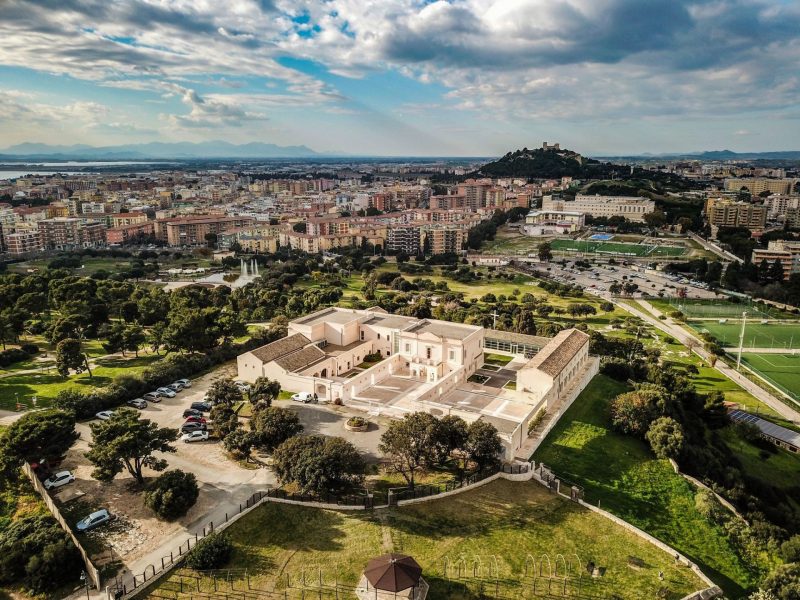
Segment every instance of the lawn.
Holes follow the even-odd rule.
[[[147,355],[136,358],[131,356],[127,359],[113,357],[95,359],[96,366],[92,368],[92,378],[86,373],[72,375],[66,379],[60,376],[54,368],[32,373],[13,374],[0,378],[0,408],[13,411],[17,401],[31,405],[33,396],[37,397],[37,406],[47,406],[62,389],[76,389],[80,391],[89,391],[109,385],[115,377],[122,374],[131,375],[138,374],[161,357],[154,355]]]
[[[536,483],[497,481],[471,492],[414,506],[363,513],[345,513],[267,502],[229,528],[235,548],[229,564],[240,572],[246,568],[252,588],[285,591],[288,580],[295,588],[287,593],[288,598],[301,598],[299,587],[304,576],[310,589],[321,579],[327,584],[355,585],[366,563],[374,556],[393,551],[410,555],[418,561],[430,586],[428,597],[432,600],[477,598],[481,581],[494,592],[494,582],[497,578],[501,597],[513,598],[545,598],[546,578],[538,578],[537,594],[531,593],[532,577],[525,578],[526,560],[529,555],[548,573],[546,554],[554,566],[558,553],[570,563],[569,591],[578,589],[574,576],[582,572],[582,593],[593,592],[628,600],[656,597],[660,587],[669,590],[664,597],[676,599],[704,586],[688,568],[676,565],[672,557],[606,519],[554,495]],[[599,583],[584,575],[589,560],[606,570]],[[179,572],[159,584],[161,590],[174,590]],[[306,596],[317,598],[317,592],[309,589]],[[456,578],[459,560],[463,578]],[[659,570],[664,572],[665,582],[658,581]],[[340,593],[339,597],[353,597],[352,593]],[[334,598],[333,592],[318,597]]]
[[[608,404],[613,397],[626,389],[626,385],[598,374],[562,418],[534,455],[534,459],[545,463],[560,476],[584,487],[587,502],[597,504],[646,531],[682,552],[695,562],[732,597],[740,597],[757,582],[751,569],[737,554],[720,528],[707,521],[695,510],[694,491],[688,482],[674,472],[667,461],[655,459],[647,446],[640,440],[612,432],[608,420]]]
[[[742,360],[745,364],[790,396],[800,401],[800,354],[790,354],[742,353]]]
[[[488,353],[484,353],[484,362],[492,365],[503,366],[507,365],[514,358],[511,356],[503,355]]]

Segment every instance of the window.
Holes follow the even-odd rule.
[[[381,335],[379,332],[377,335],[377,339],[379,340],[381,339]]]
[[[455,360],[455,353],[453,349],[449,350],[449,360],[451,361]]]
[[[362,329],[360,332],[360,339],[362,342],[365,338],[365,333]]]
[[[405,352],[408,353],[410,352],[410,345],[411,344],[407,343],[405,345]]]
[[[427,347],[426,350],[426,358],[429,359],[431,358],[432,352],[432,351],[431,347]]]

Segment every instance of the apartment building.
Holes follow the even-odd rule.
[[[134,239],[146,236],[154,236],[154,224],[146,220],[142,222],[134,222],[106,229],[106,242],[109,244],[122,244]]]
[[[87,221],[83,219],[72,217],[55,217],[57,218],[45,219],[37,222],[37,226],[42,236],[43,247],[47,250],[69,250],[81,248],[100,247],[106,244],[105,227],[102,223],[95,221]]]
[[[218,234],[226,229],[247,226],[253,223],[254,219],[250,217],[240,217],[205,215],[198,215],[190,218],[186,217],[166,220],[163,225],[166,241],[171,246],[194,246],[207,244],[206,235],[211,234]],[[158,227],[155,233],[159,233]]]
[[[421,230],[418,225],[406,224],[389,226],[386,243],[387,250],[398,252],[404,252],[411,256],[419,254],[422,250],[422,239]]]
[[[6,250],[9,254],[16,255],[21,255],[29,253],[42,251],[44,249],[42,233],[37,229],[31,229],[4,234],[4,242]]]
[[[113,228],[117,228],[135,224],[139,224],[147,222],[148,218],[144,212],[130,212],[126,213],[111,213],[104,216],[105,221],[107,226]]]
[[[724,189],[727,191],[739,191],[744,188],[755,196],[759,195],[763,192],[767,191],[773,194],[777,194],[786,195],[791,193],[798,180],[786,178],[775,179],[765,178],[731,178],[724,181]]]
[[[739,201],[733,201],[727,198],[708,198],[705,206],[706,217],[713,230],[720,227],[745,227],[752,230],[761,230],[765,227],[767,215],[767,208],[762,205]]]
[[[772,194],[764,199],[764,205],[767,210],[767,217],[769,221],[775,221],[782,220],[789,210],[800,208],[800,195]]]
[[[457,194],[465,197],[465,207],[474,210],[487,206],[486,201],[488,192],[493,186],[491,179],[483,179],[477,180],[468,178],[465,182],[457,186]]]
[[[784,273],[784,280],[788,280],[793,273],[800,273],[800,241],[782,240],[774,240],[769,242],[767,249],[754,249],[752,256],[752,261],[756,266],[764,260],[771,264],[776,260],[780,261],[783,267]]]
[[[460,253],[464,250],[467,240],[468,234],[468,230],[462,227],[442,225],[428,225],[423,228],[423,248],[427,251],[434,255],[450,253]]]
[[[555,195],[544,195],[542,201],[542,211],[559,212],[579,212],[594,217],[602,217],[609,218],[617,216],[625,217],[628,221],[637,222],[644,222],[644,216],[655,211],[655,201],[642,197],[618,196],[607,196],[578,194],[572,202]]]

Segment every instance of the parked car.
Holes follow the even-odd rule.
[[[206,441],[209,439],[209,435],[208,431],[204,430],[197,430],[189,432],[183,434],[180,439],[185,443],[190,443],[200,441]]]
[[[209,402],[193,402],[189,408],[204,412],[208,412],[211,410],[212,406]]]
[[[54,489],[75,481],[75,476],[68,470],[55,473],[43,481],[43,484],[46,490]]]
[[[189,422],[183,424],[180,429],[181,433],[183,434],[196,431],[204,431],[207,429],[206,425],[202,423]]]
[[[202,417],[203,413],[202,411],[193,408],[189,408],[189,409],[184,410],[183,415],[184,420],[185,418],[194,416],[198,417]]]
[[[127,401],[129,402],[126,403],[131,406],[139,409],[143,409],[147,407],[147,401],[142,398],[138,398]]]
[[[161,394],[161,395],[170,398],[172,398],[176,396],[176,392],[172,389],[168,387],[161,387],[156,390]]]
[[[247,383],[241,380],[235,380],[234,383],[242,392],[246,392],[250,389],[250,385]]]
[[[113,410],[107,410],[105,411],[101,411],[95,414],[96,418],[102,420],[106,420],[110,419],[114,412]]]
[[[291,400],[293,401],[305,403],[315,403],[316,401],[314,394],[307,392],[299,392],[301,393],[296,393],[291,396]]]
[[[183,378],[177,380],[176,383],[178,383],[182,384],[184,388],[190,388],[191,386],[191,381],[187,379]]]
[[[92,513],[77,523],[75,528],[80,532],[87,531],[109,522],[111,521],[113,517],[109,511],[105,509],[101,509]]]
[[[201,416],[190,416],[185,419],[185,423],[201,423],[205,424],[206,423],[206,419]]]
[[[154,392],[149,392],[144,395],[144,399],[150,402],[152,402],[156,403],[161,402],[161,394],[156,391],[152,391]]]
[[[175,392],[177,393],[183,390],[183,385],[177,382],[170,383],[167,387],[171,389]]]

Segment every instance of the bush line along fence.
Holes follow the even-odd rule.
[[[68,535],[80,553],[85,564],[86,572],[94,587],[100,590],[102,583],[99,571],[94,565],[85,549],[82,546],[64,517],[61,513],[58,507],[45,488],[30,465],[27,463],[23,463],[23,471],[30,481],[34,489],[40,496],[50,512],[55,519]]]

